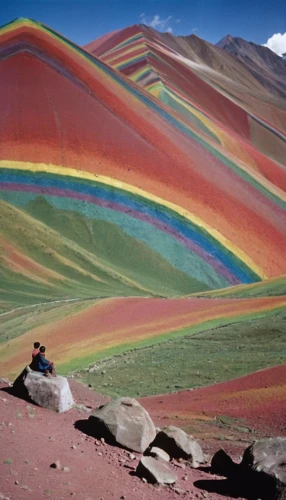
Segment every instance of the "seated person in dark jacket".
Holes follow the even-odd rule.
[[[46,350],[45,346],[41,346],[38,354],[34,357],[30,366],[31,369],[45,374],[45,375],[49,377],[53,376],[57,376],[56,375],[53,363],[45,359],[45,350]]]

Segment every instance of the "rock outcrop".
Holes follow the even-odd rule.
[[[161,461],[149,456],[144,456],[140,461],[137,468],[136,472],[138,476],[144,478],[149,482],[155,484],[155,483],[160,484],[174,484],[177,480],[177,476],[166,464]]]
[[[162,449],[166,452],[173,458],[183,458],[189,460],[192,467],[198,467],[205,462],[205,458],[202,450],[198,442],[191,436],[187,434],[181,429],[174,426],[169,426],[164,428],[157,434],[156,438],[152,444],[154,446]]]
[[[215,454],[212,459],[211,464],[212,472],[215,474],[221,475],[226,477],[230,477],[232,475],[236,473],[238,465],[233,462],[233,461],[229,455],[222,449],[219,449]]]
[[[278,437],[274,438],[269,438],[256,441],[245,450],[241,464],[242,466],[249,467],[253,470],[267,472],[275,468],[275,473],[280,480],[286,482],[286,437]]]
[[[256,475],[257,480],[272,492],[276,499],[286,498],[286,437],[278,437],[274,438],[269,438],[256,441],[249,447],[245,450],[240,467],[243,471],[250,471],[257,474]]]
[[[154,439],[156,435],[155,427],[148,412],[133,398],[123,397],[110,402],[99,408],[90,416],[89,420],[90,428],[94,428],[97,435],[96,429],[101,428],[103,433],[107,432],[107,437],[110,436],[114,439],[116,443],[130,450],[143,453]]]
[[[237,496],[245,498],[258,498],[262,500],[286,500],[286,437],[278,437],[276,438],[269,438],[256,441],[245,450],[241,464],[234,463],[230,457],[221,448],[214,456],[211,463],[212,471],[214,473],[222,475],[228,478],[227,484],[230,493],[235,490]]]
[[[31,400],[38,404],[40,406],[60,413],[69,410],[74,404],[72,395],[67,378],[62,376],[58,376],[51,378],[46,378],[43,374],[36,372],[28,372],[24,380],[23,384],[26,389]]]

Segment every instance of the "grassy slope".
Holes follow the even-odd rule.
[[[281,296],[286,294],[286,275],[283,276],[248,285],[240,285],[223,289],[204,292],[197,294],[195,293],[189,296],[194,297],[223,298],[249,298],[260,297]]]
[[[0,248],[0,306],[3,311],[26,305],[47,301],[67,298],[102,297],[106,296],[151,295],[174,296],[204,289],[204,285],[173,267],[158,254],[151,250],[144,244],[127,235],[123,231],[113,224],[85,218],[74,212],[59,211],[41,200],[28,206],[29,215],[5,202],[0,202],[1,213],[0,226],[0,235],[20,257],[27,260],[28,264],[22,262],[22,268],[13,267],[13,257],[7,265],[7,250]],[[29,269],[31,261],[42,267],[44,276],[40,280],[38,271]],[[51,270],[53,275],[48,276]]]
[[[58,211],[42,200],[26,207],[33,217],[5,203],[1,204],[2,217],[0,221],[2,234],[12,247],[49,270],[58,273],[60,279],[52,278],[39,281],[2,265],[2,278],[4,310],[26,304],[56,299],[98,297],[102,295],[133,295],[146,293],[143,285],[154,283],[154,275],[160,282],[167,276],[164,287],[171,286],[172,276],[176,284],[182,274],[185,280],[181,284],[181,290],[193,283],[182,273],[178,272],[156,254],[140,243],[136,250],[136,260],[133,253],[135,240],[126,235],[113,224],[89,219],[70,211]],[[84,380],[104,392],[112,395],[125,394],[141,395],[165,392],[178,389],[205,385],[239,376],[257,369],[281,363],[285,348],[285,314],[279,310],[256,314],[253,318],[248,316],[230,319],[222,317],[175,332],[167,333],[162,337],[146,339],[135,344],[127,343],[81,359],[76,359],[59,367],[61,372],[67,373],[109,356],[114,356],[106,361],[100,361],[99,370],[92,373],[83,373]],[[24,308],[0,317],[0,341],[3,345],[11,339],[20,336],[38,326],[49,324],[78,313],[94,302],[89,300],[79,300],[71,303],[47,304]],[[210,298],[218,296],[235,298],[242,297],[276,296],[285,294],[285,276],[262,283],[202,294]],[[118,254],[113,239],[120,242],[119,248],[123,248],[122,254]],[[107,366],[107,375],[101,376],[102,366]],[[146,254],[150,260],[144,261]],[[268,346],[271,337],[271,350]]]
[[[285,361],[286,351],[285,312],[280,312],[268,317],[261,317],[255,320],[243,322],[208,330],[191,336],[186,336],[141,349],[136,349],[105,360],[99,361],[92,372],[86,371],[79,372],[79,379],[91,385],[98,391],[114,397],[119,395],[140,396],[165,393],[180,389],[200,387],[227,380],[247,374],[257,370],[281,364]]]
[[[116,225],[104,220],[86,217],[74,211],[68,210],[61,210],[51,205],[45,200],[38,197],[35,201],[28,204],[25,210],[35,218],[39,220],[73,242],[80,242],[81,247],[106,262],[113,269],[144,287],[164,296],[174,295],[181,295],[185,289],[205,290],[208,286],[176,269],[157,253],[153,251],[140,241],[128,235]]]
[[[0,315],[0,344],[8,342],[12,339],[22,335],[27,332],[43,325],[47,326],[55,322],[78,313],[96,302],[93,298],[91,301],[90,299],[77,301],[53,303],[44,303],[39,305],[23,307]]]

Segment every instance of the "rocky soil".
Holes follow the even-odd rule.
[[[106,402],[107,398],[71,380],[71,387],[77,407],[65,413],[59,414],[36,406],[23,400],[15,398],[9,391],[9,386],[5,383],[0,384],[0,499],[20,500],[45,498],[56,500],[72,498],[79,500],[107,500],[111,499],[132,500],[151,499],[170,500],[178,498],[219,500],[225,498],[242,498],[238,496],[231,497],[224,490],[225,479],[211,474],[206,465],[199,469],[192,469],[183,462],[173,460],[170,466],[178,478],[176,484],[171,486],[156,486],[146,483],[134,474],[142,454],[131,452],[114,446],[110,446],[80,431],[80,421],[87,420],[92,409]],[[246,443],[241,443],[241,450],[228,441],[226,448],[238,462]],[[207,450],[205,444],[201,442],[204,452],[210,461],[212,452],[221,447],[222,443],[212,444],[212,450]]]

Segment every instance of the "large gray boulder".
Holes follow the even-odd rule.
[[[116,443],[130,450],[143,453],[154,439],[156,435],[155,427],[148,412],[133,398],[123,397],[110,402],[94,411],[93,415],[90,416],[89,421],[91,431],[98,435],[97,429],[102,429],[103,433],[105,431],[112,436]]]
[[[42,374],[37,372],[28,372],[23,382],[24,385],[27,390],[29,397],[40,406],[60,413],[69,410],[74,404],[72,395],[67,378],[62,376],[58,376],[51,378],[46,377]]]
[[[155,484],[172,484],[176,482],[177,478],[176,474],[163,462],[152,457],[145,456],[141,458],[141,459],[138,465],[136,472],[138,476],[144,478],[149,482]]]
[[[277,475],[281,481],[286,483],[286,437],[277,437],[275,438],[268,438],[259,440],[254,442],[245,450],[241,464],[243,466],[251,467],[252,470],[267,472],[276,468]]]
[[[181,429],[174,426],[169,426],[162,429],[157,435],[155,441],[151,444],[154,446],[162,449],[166,452],[173,458],[183,458],[189,460],[192,467],[196,468],[205,462],[205,458],[201,447],[197,441],[191,436],[187,434]]]
[[[257,473],[257,478],[260,482],[260,483],[265,485],[264,489],[268,487],[274,490],[273,498],[286,498],[286,437],[277,437],[275,438],[269,438],[256,441],[245,450],[240,467],[243,470]]]

